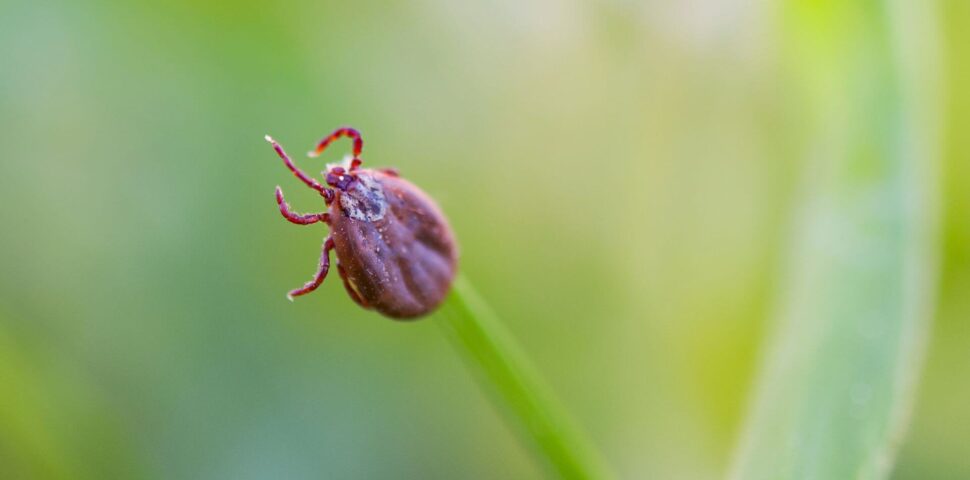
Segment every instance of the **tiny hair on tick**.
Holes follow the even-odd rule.
[[[398,320],[414,319],[428,314],[440,305],[449,291],[457,270],[458,252],[453,232],[440,208],[428,195],[412,183],[402,178],[395,168],[362,168],[363,140],[359,130],[342,126],[323,138],[307,156],[318,157],[335,140],[346,137],[352,140],[352,153],[342,164],[328,164],[323,174],[323,183],[298,168],[278,142],[268,135],[264,136],[287,167],[304,185],[318,192],[324,201],[325,211],[305,214],[294,212],[285,200],[281,186],[276,187],[275,196],[279,211],[286,220],[297,225],[327,224],[330,232],[324,239],[317,271],[309,282],[287,293],[289,299],[312,292],[322,284],[330,269],[330,255],[334,253],[338,273],[349,296],[359,305]]]

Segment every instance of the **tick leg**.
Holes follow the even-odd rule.
[[[278,155],[284,162],[287,168],[298,178],[308,186],[316,190],[326,197],[328,189],[296,167],[295,165],[282,148],[275,140],[266,134],[265,139],[271,144]]]
[[[362,162],[359,157],[361,153],[363,144],[361,134],[355,129],[348,127],[343,127],[336,130],[326,137],[322,139],[314,150],[309,152],[307,156],[314,157],[319,156],[331,142],[342,137],[347,137],[353,139],[353,157],[348,171],[353,171],[357,169]]]
[[[308,225],[320,222],[329,223],[329,214],[325,212],[321,213],[301,214],[294,212],[289,209],[289,204],[285,201],[281,189],[278,185],[275,192],[276,200],[279,206],[280,211],[284,218],[285,218],[292,223],[302,225]]]
[[[351,285],[345,270],[342,266],[338,260],[337,266],[338,272],[340,277],[343,282],[345,288],[349,295],[357,304],[366,309],[370,308],[369,304],[361,298]]]
[[[330,252],[334,247],[334,243],[332,238],[328,236],[324,242],[323,249],[318,269],[312,280],[308,282],[301,288],[288,292],[287,297],[292,301],[294,297],[303,295],[311,292],[318,288],[326,277],[329,269],[329,256]]]

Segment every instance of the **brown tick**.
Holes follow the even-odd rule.
[[[434,201],[415,185],[399,177],[395,169],[361,169],[362,137],[354,128],[340,128],[323,139],[308,155],[316,158],[333,141],[344,136],[353,140],[353,155],[341,165],[328,165],[323,174],[326,186],[297,168],[279,144],[270,137],[266,137],[289,170],[307,186],[319,192],[327,206],[327,211],[322,213],[301,214],[291,211],[278,185],[275,193],[280,212],[288,221],[300,225],[326,223],[331,231],[324,241],[318,269],[312,280],[287,294],[290,299],[314,291],[324,280],[329,270],[331,249],[336,251],[338,272],[350,297],[362,307],[375,310],[391,318],[408,319],[425,315],[437,307],[448,292],[456,271],[457,251],[453,234],[444,216]]]

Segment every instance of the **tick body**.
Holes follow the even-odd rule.
[[[457,250],[452,232],[444,216],[433,200],[413,184],[399,177],[394,169],[361,169],[360,155],[363,144],[359,131],[349,128],[341,128],[324,138],[309,156],[318,156],[335,138],[348,137],[354,141],[353,156],[343,165],[329,165],[323,173],[325,184],[319,182],[296,167],[279,144],[267,136],[279,156],[296,177],[323,197],[327,210],[321,213],[301,214],[291,211],[278,186],[276,190],[276,198],[281,214],[290,222],[301,225],[325,223],[331,228],[325,240],[317,274],[301,288],[288,292],[289,299],[312,292],[323,282],[329,271],[331,250],[335,251],[338,272],[349,295],[360,305],[396,319],[412,319],[427,314],[440,304],[449,290],[457,269]]]

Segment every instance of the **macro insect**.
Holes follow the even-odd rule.
[[[322,173],[325,185],[298,169],[281,146],[269,136],[265,137],[290,171],[301,181],[322,196],[327,207],[326,212],[305,214],[295,213],[284,199],[281,188],[277,185],[275,195],[279,210],[286,220],[299,225],[328,224],[330,231],[324,242],[317,272],[304,286],[287,293],[289,299],[312,292],[325,280],[330,267],[330,252],[335,250],[338,272],[350,297],[362,307],[374,310],[394,319],[412,319],[429,313],[441,303],[449,290],[457,269],[457,249],[452,231],[446,219],[434,201],[415,185],[400,177],[395,169],[386,168],[378,169],[361,168],[363,142],[360,132],[345,126],[324,137],[307,156],[317,157],[335,140],[345,136],[353,141],[352,155],[341,164],[329,164]]]

